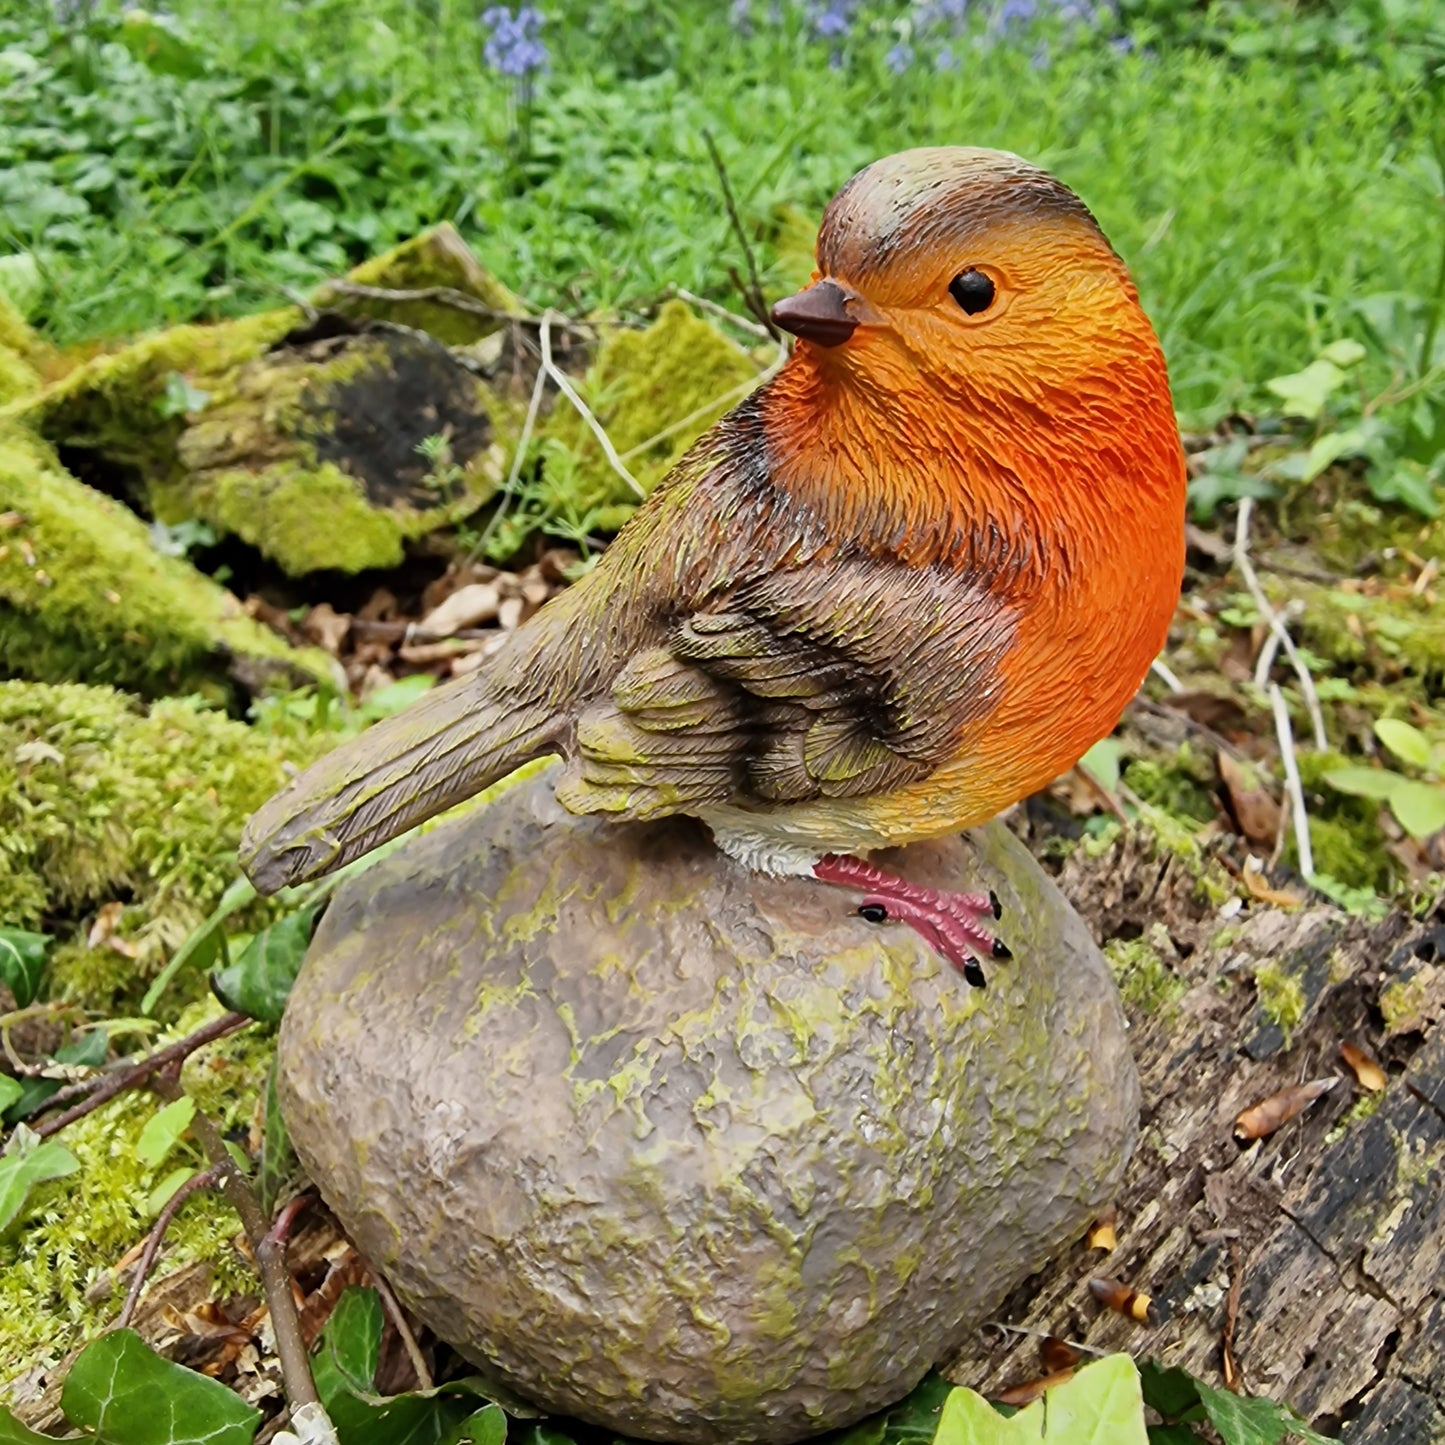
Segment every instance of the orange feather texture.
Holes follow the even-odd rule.
[[[262,892],[326,872],[476,791],[534,755],[559,752],[567,763],[557,795],[570,810],[629,820],[689,812],[709,822],[723,847],[757,867],[804,872],[819,852],[855,852],[943,834],[979,822],[1053,779],[1112,728],[1165,640],[1182,579],[1185,468],[1162,354],[1126,269],[1083,204],[1059,182],[1010,154],[940,147],[891,156],[858,173],[828,206],[819,235],[815,284],[777,312],[801,337],[781,373],[716,425],[657,488],[591,573],[540,611],[481,670],[352,741],[298,777],[251,820],[241,860]],[[988,297],[965,309],[950,284],[969,271]]]

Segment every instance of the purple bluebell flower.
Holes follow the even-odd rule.
[[[1109,43],[1112,50],[1119,55],[1127,55],[1134,51],[1136,43],[1133,36],[1126,34],[1120,34],[1111,38]]]
[[[906,43],[898,42],[884,55],[884,65],[895,74],[901,74],[910,68],[915,57],[914,47]]]
[[[753,29],[751,0],[732,0],[729,12],[729,19],[731,27],[744,36],[751,35]]]
[[[509,6],[491,6],[481,14],[480,23],[490,31],[483,48],[484,61],[498,74],[523,81],[545,67],[549,58],[548,50],[538,34],[545,18],[535,6],[520,5],[514,14]]]
[[[1016,26],[1026,24],[1034,18],[1037,12],[1037,0],[1003,0],[996,17],[996,26],[1001,30],[1008,30]]]
[[[946,44],[937,51],[934,60],[934,70],[941,72],[951,71],[958,68],[959,61],[952,46]]]
[[[814,33],[820,39],[837,41],[846,36],[851,28],[853,10],[857,0],[828,0],[815,11],[813,18]]]

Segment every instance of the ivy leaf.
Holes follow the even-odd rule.
[[[1428,838],[1445,827],[1445,786],[1414,780],[1403,780],[1390,796],[1390,807],[1401,826],[1412,836],[1418,839]]]
[[[953,1389],[944,1405],[934,1445],[1037,1445],[1066,1441],[1071,1445],[1148,1445],[1139,1373],[1128,1355],[1112,1355],[1080,1369],[1073,1378],[1012,1417],[1003,1417],[981,1396],[969,1389]]]
[[[1331,360],[1321,357],[1299,372],[1273,378],[1265,383],[1267,389],[1282,401],[1281,411],[1286,415],[1313,421],[1320,416],[1328,400],[1346,378],[1343,370]]]
[[[909,1441],[930,1442],[935,1438],[943,1405],[954,1387],[938,1374],[930,1373],[905,1399],[892,1407],[826,1439],[826,1445],[901,1445]]]
[[[1198,1388],[1196,1379],[1181,1367],[1164,1367],[1152,1358],[1146,1358],[1139,1367],[1142,1397],[1145,1404],[1167,1420],[1176,1420],[1192,1412],[1195,1419],[1200,1417]]]
[[[196,1113],[195,1101],[189,1095],[182,1095],[158,1111],[144,1126],[137,1142],[135,1152],[141,1162],[153,1168],[159,1166],[189,1127]]]
[[[54,1445],[54,1437],[32,1431],[15,1418],[8,1410],[0,1405],[0,1445]]]
[[[1277,1445],[1292,1434],[1309,1445],[1338,1445],[1312,1430],[1291,1408],[1266,1398],[1242,1396],[1195,1381],[1200,1402],[1209,1420],[1226,1445]]]
[[[504,1445],[507,1440],[507,1416],[498,1405],[489,1404],[470,1416],[442,1439],[441,1445]],[[0,1445],[5,1445],[1,1438]]]
[[[135,1331],[127,1329],[104,1334],[81,1352],[64,1382],[60,1407],[71,1424],[93,1429],[100,1445],[250,1445],[262,1415],[224,1385],[156,1355]]]
[[[371,1391],[379,1357],[383,1320],[380,1297],[374,1289],[348,1286],[341,1294],[321,1334],[313,1364],[313,1372],[318,1393],[329,1414],[335,1404],[345,1393],[362,1394]]]
[[[11,1140],[11,1146],[17,1151],[0,1158],[0,1231],[5,1230],[19,1215],[33,1189],[39,1184],[70,1175],[80,1169],[80,1163],[70,1151],[54,1141],[34,1143],[35,1136],[28,1129]]]
[[[52,939],[50,935],[9,928],[0,928],[0,979],[11,991],[19,1008],[27,1007],[35,998],[43,971],[46,951]]]
[[[1188,1426],[1183,1424],[1148,1426],[1147,1436],[1149,1445],[1201,1445],[1201,1438]]]
[[[235,963],[212,974],[211,989],[226,1007],[262,1022],[278,1023],[306,952],[321,905],[315,904],[287,915],[255,935]]]
[[[1374,724],[1374,731],[1377,737],[1394,755],[1412,766],[1423,769],[1428,768],[1431,760],[1430,746],[1425,734],[1409,723],[1396,718],[1380,718]]]
[[[1099,787],[1112,794],[1118,786],[1120,779],[1120,762],[1124,751],[1123,742],[1113,737],[1106,737],[1090,747],[1080,760],[1079,765]]]
[[[0,1114],[9,1109],[12,1104],[22,1096],[23,1088],[19,1081],[8,1075],[0,1075]]]

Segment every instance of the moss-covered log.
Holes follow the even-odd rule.
[[[127,507],[76,480],[60,466],[51,450],[23,429],[0,426],[0,674],[45,682],[87,681],[117,685],[146,695],[199,692],[218,702],[232,699],[238,682],[246,693],[331,678],[331,664],[323,653],[295,649],[244,614],[236,597],[180,559],[158,553],[143,522]]]

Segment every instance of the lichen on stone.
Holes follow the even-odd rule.
[[[1128,940],[1116,938],[1105,944],[1104,954],[1124,1001],[1146,1014],[1154,1014],[1163,1010],[1184,992],[1186,985],[1170,968],[1153,945],[1144,938]]]
[[[678,300],[667,302],[647,330],[618,329],[607,332],[580,391],[634,478],[646,492],[665,475],[703,431],[739,400],[760,371],[748,354]],[[638,500],[608,462],[592,432],[575,409],[559,397],[543,430],[543,436],[565,447],[576,463],[567,469],[565,493],[552,498],[556,508],[601,509],[593,524],[607,531],[620,525]],[[546,475],[541,484],[545,495],[549,485]]]
[[[46,983],[51,996],[77,998],[89,1008],[102,1008],[135,992],[214,905],[236,874],[235,847],[244,819],[285,780],[287,763],[303,764],[326,746],[288,744],[181,699],[158,702],[145,711],[136,700],[107,688],[0,682],[0,919],[15,926],[56,928],[65,919],[79,920],[110,901],[126,903],[114,936],[135,948],[134,958],[107,945],[89,949],[81,936],[61,940],[52,957]]]
[[[69,476],[49,448],[21,428],[0,428],[0,587],[0,673],[38,681],[65,682],[78,678],[121,686],[147,695],[196,691],[221,702],[233,697],[232,675],[237,658],[249,661],[253,678],[269,673],[288,681],[329,679],[330,665],[321,653],[295,649],[244,614],[236,598],[182,560],[157,553],[143,523],[126,507]]]

